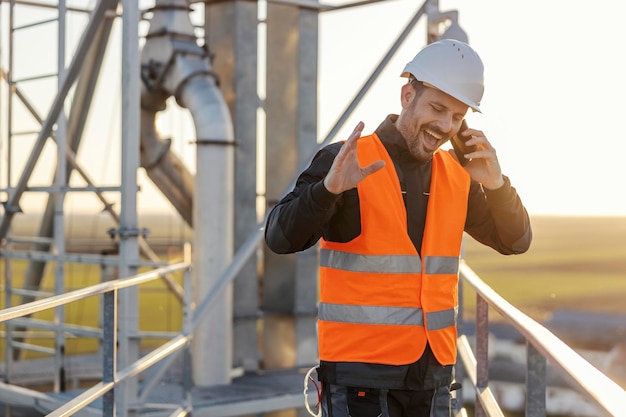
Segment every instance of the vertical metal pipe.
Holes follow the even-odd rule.
[[[267,1],[265,69],[266,87],[266,96],[264,104],[266,118],[265,149],[265,195],[268,210],[280,200],[282,191],[292,178],[298,174],[298,92],[300,88],[299,71],[299,21],[300,11],[297,5],[276,3]],[[263,322],[262,344],[263,362],[266,369],[292,367],[296,365],[296,331],[294,311],[296,294],[297,260],[300,254],[280,255],[274,253],[264,246],[262,298]]]
[[[489,304],[477,293],[476,318],[476,340],[477,378],[477,392],[475,404],[475,417],[486,417],[485,412],[480,403],[478,391],[482,390],[488,386],[488,339],[489,335],[488,324],[488,312]]]
[[[4,329],[5,333],[4,354],[4,383],[10,383],[13,365],[13,350],[11,342],[13,338],[12,331],[13,327],[10,322],[6,322]],[[12,284],[9,259],[5,258],[4,263],[4,307],[7,308],[11,306],[11,300]],[[6,417],[11,417],[12,413],[11,404],[6,404],[4,408]],[[0,253],[6,252],[8,244],[0,238]],[[9,18],[9,54],[11,50],[11,32],[13,28],[13,23]],[[10,152],[7,155],[7,189],[9,186],[9,170]],[[0,30],[0,64],[2,61],[2,46],[3,42],[2,35],[2,30]],[[7,116],[7,138],[10,137],[10,131],[9,112]],[[11,88],[9,84],[7,91],[7,98],[11,97]],[[0,28],[2,24],[2,5],[0,5]],[[11,1],[9,6],[10,10],[9,14],[12,16],[13,2]],[[0,130],[0,151],[2,151],[2,133]],[[2,89],[0,86],[0,106],[2,101]],[[7,112],[10,107],[10,98],[8,101]],[[7,75],[7,83],[12,79]],[[2,117],[2,108],[0,107],[0,117]],[[0,126],[2,126],[1,119]]]
[[[298,81],[297,130],[297,166],[303,166],[309,162],[308,157],[317,147],[318,132],[317,127],[318,91],[319,11],[315,9],[301,8],[298,17]],[[294,300],[296,355],[296,365],[301,366],[316,364],[318,356],[316,323],[317,317],[319,250],[315,247],[296,255],[296,270],[294,296]]]
[[[458,304],[459,304],[457,320],[457,334],[460,336],[465,334],[464,313],[464,288],[463,277],[459,275],[458,290]],[[454,392],[455,402],[455,413],[458,414],[464,406],[463,393],[463,388],[461,387]],[[455,381],[462,384],[465,378],[466,373],[463,364],[458,361],[455,365]],[[462,246],[461,255],[462,260],[464,257],[464,246]]]
[[[9,28],[7,78],[8,87],[7,112],[7,166],[6,170],[7,180],[7,189],[11,189],[12,180],[11,176],[12,164],[11,154],[13,154],[12,149],[12,132],[13,100],[14,82],[13,84],[14,50],[13,46],[14,42],[15,6],[14,0],[10,0],[9,7]],[[0,240],[2,240],[5,236],[0,235]]]
[[[3,87],[2,78],[4,78],[5,70],[4,72],[2,56],[3,58],[3,32],[1,29],[2,28],[3,16],[1,4],[0,3],[0,189],[2,186],[1,180],[2,176],[1,172],[2,168],[2,152],[3,144],[2,137],[3,117],[2,105],[3,101]]]
[[[102,339],[100,342],[100,349],[102,353],[102,382],[105,384],[114,381],[117,367],[117,291],[103,293],[101,300],[100,319],[100,325],[102,328]],[[105,417],[111,417],[115,416],[115,391],[111,390],[102,396],[102,415]],[[101,264],[101,282],[112,281],[119,277],[118,265],[113,265]]]
[[[12,334],[13,325],[8,321],[4,323],[6,336],[5,341],[5,372],[3,382],[10,384],[13,372],[13,357]],[[5,258],[4,266],[5,272],[4,276],[5,296],[5,308],[12,306],[12,276],[10,258]],[[0,253],[6,253],[10,249],[9,244],[5,241],[0,241]],[[5,413],[7,417],[12,417],[12,408],[10,404],[6,404],[5,409]]]
[[[122,0],[123,11],[122,22],[122,76],[121,177],[121,206],[119,235],[120,239],[120,278],[130,277],[137,273],[137,265],[139,260],[137,198],[138,184],[136,175],[139,168],[140,136],[140,80],[139,39],[138,35],[139,9],[136,0]],[[135,286],[119,291],[119,367],[124,368],[130,365],[139,358],[138,322],[138,288]],[[117,412],[121,417],[135,414],[128,409],[138,396],[137,378],[132,378],[120,385],[119,390],[116,394]]]
[[[234,181],[233,174],[234,154],[232,137],[197,138],[194,210],[194,286],[197,300],[203,299],[219,280],[220,275],[231,262],[233,249],[233,223]],[[209,314],[201,320],[194,335],[193,356],[198,365],[194,367],[194,383],[204,386],[226,384],[231,382],[232,348],[232,285],[227,285],[213,302],[212,308]]]
[[[189,336],[193,330],[192,326],[193,316],[193,290],[191,269],[187,268],[183,273],[184,298],[183,303],[183,319],[182,328],[184,336]],[[191,347],[189,344],[184,348],[183,355],[183,399],[182,404],[188,411],[192,406],[192,386],[193,388],[192,372]],[[191,262],[191,249],[189,244],[185,244],[184,253],[184,262]]]
[[[219,279],[219,275],[228,265],[232,257],[233,246],[234,188],[234,139],[232,122],[228,108],[218,87],[208,58],[194,42],[182,50],[183,38],[191,39],[194,35],[188,12],[189,0],[156,0],[155,11],[148,38],[141,53],[146,63],[162,62],[168,67],[167,74],[159,84],[161,93],[173,94],[181,106],[189,109],[196,128],[196,171],[193,197],[194,252],[194,296],[199,300],[203,299]],[[192,342],[193,357],[200,365],[193,368],[195,384],[203,386],[230,383],[232,360],[232,284],[224,288],[210,313],[199,324]],[[172,56],[162,55],[162,44],[171,45],[175,34],[177,48],[169,51]],[[189,49],[197,49],[196,54],[186,54]],[[144,95],[144,106],[151,98]]]
[[[102,303],[102,326],[103,330],[102,349],[103,372],[102,381],[105,384],[115,381],[117,356],[116,357],[117,345],[117,291],[110,291],[103,294]],[[115,389],[107,391],[103,396],[103,417],[114,417],[116,413]]]
[[[62,257],[65,251],[64,212],[63,208],[64,204],[67,169],[66,149],[67,143],[67,121],[63,106],[57,119],[57,127],[55,136],[57,147],[57,169],[55,179],[55,190],[53,195],[54,203],[54,217],[53,240],[57,253]],[[54,361],[55,365],[54,382],[54,392],[65,391],[65,372],[64,367],[65,345],[64,327],[65,319],[65,305],[54,308],[54,321],[56,326],[55,335],[55,350]],[[65,0],[59,0],[57,22],[58,26],[57,77],[57,89],[62,86],[65,75],[65,61],[66,5]],[[55,264],[54,283],[55,294],[61,294],[65,292],[65,266],[64,261],[60,260]]]
[[[13,67],[13,39],[14,17],[14,9],[15,5],[13,0],[11,0],[9,6],[9,23],[8,58],[7,81],[8,85],[7,104],[7,168],[6,172],[7,180],[7,190],[11,185],[11,158],[12,152],[11,148],[12,134],[12,107],[13,85],[12,81]],[[5,348],[5,368],[4,383],[10,383],[13,371],[13,340],[12,333],[13,325],[9,322],[5,322],[6,339]],[[12,273],[12,260],[6,257],[4,261],[5,269],[5,276],[4,280],[5,290],[5,308],[12,306],[12,290],[13,286]],[[0,236],[0,247],[4,253],[9,252],[10,244]],[[5,410],[8,417],[12,417],[12,409],[11,405],[7,404]]]
[[[526,404],[525,417],[545,417],[547,412],[546,407],[546,373],[547,363],[546,359],[531,343],[527,342],[527,359],[526,382]]]

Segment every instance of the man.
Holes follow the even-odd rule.
[[[268,218],[265,237],[269,248],[278,253],[292,253],[309,248],[321,239],[320,262],[320,301],[318,315],[318,335],[320,362],[318,377],[323,384],[322,413],[329,417],[449,417],[451,412],[451,387],[456,356],[456,332],[458,268],[463,232],[503,254],[525,253],[531,243],[531,229],[528,215],[509,179],[502,174],[495,150],[482,131],[461,127],[469,107],[478,112],[483,93],[483,63],[475,51],[466,44],[455,40],[442,40],[429,45],[417,54],[401,74],[409,80],[401,89],[401,111],[399,115],[391,115],[370,135],[361,137],[363,124],[359,123],[346,142],[329,145],[317,154],[308,168],[300,175],[295,188],[274,207]],[[465,159],[463,167],[452,151],[438,149],[457,133],[470,138],[465,144],[474,149],[461,157]]]

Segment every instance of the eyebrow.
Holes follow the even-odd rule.
[[[465,117],[465,113],[459,113],[455,112],[448,106],[435,99],[433,99],[432,98],[431,103],[439,106],[442,107],[447,110],[453,112],[454,115],[458,115],[459,117],[464,118]]]

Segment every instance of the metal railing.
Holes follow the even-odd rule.
[[[488,385],[488,343],[489,339],[488,312],[490,306],[518,330],[527,342],[526,373],[526,417],[546,417],[546,371],[548,362],[562,372],[571,378],[574,389],[585,395],[596,406],[607,415],[616,417],[625,415],[626,391],[587,361],[550,331],[514,307],[481,280],[478,275],[463,261],[459,272],[463,282],[469,284],[477,294],[476,317],[476,357],[475,359],[467,337],[461,335],[458,346],[460,358],[471,382],[476,390],[475,417],[487,416],[491,417],[503,415]]]
[[[121,383],[138,375],[159,362],[164,366],[144,383],[143,398],[154,387],[177,353],[183,351],[185,355],[189,354],[187,347],[190,343],[193,327],[191,279],[191,263],[183,262],[126,278],[106,282],[62,294],[49,297],[21,305],[0,310],[0,324],[8,321],[98,295],[103,295],[102,352],[103,377],[101,381],[47,415],[53,417],[71,416],[98,399],[103,398],[102,415],[114,415],[115,403],[114,388]],[[182,332],[122,370],[116,370],[117,333],[117,294],[119,290],[146,283],[177,272],[183,272],[183,280],[184,296]],[[183,381],[183,402],[171,416],[182,416],[188,414],[191,406],[190,395],[191,381]],[[187,355],[184,362],[186,367],[191,365]],[[189,369],[183,375],[190,375]]]
[[[146,381],[142,396],[144,398],[175,358],[175,354],[184,351],[187,356],[195,321],[204,309],[208,309],[212,296],[205,299],[201,310],[192,312],[190,263],[184,262],[131,277],[110,281],[25,304],[0,310],[0,323],[102,294],[104,298],[102,307],[104,315],[102,345],[103,377],[101,381],[47,415],[59,417],[72,415],[98,399],[103,398],[103,415],[107,415],[106,409],[114,410],[114,388],[119,384],[138,375],[158,363],[162,365],[152,378]],[[477,293],[476,332],[476,357],[466,335],[459,337],[459,357],[476,392],[475,417],[497,417],[504,416],[489,386],[488,373],[488,308],[492,308],[515,327],[527,341],[526,406],[525,413],[527,417],[546,417],[546,370],[548,361],[571,378],[577,390],[584,394],[601,410],[609,416],[620,416],[626,403],[626,391],[593,366],[551,332],[515,308],[481,280],[469,266],[462,261],[461,268],[461,278]],[[182,332],[124,369],[116,371],[116,345],[117,290],[139,285],[179,271],[183,271],[184,304]],[[182,380],[183,401],[171,416],[187,415],[191,410],[190,380]],[[186,367],[190,365],[188,356],[185,360]],[[183,375],[190,375],[189,369]]]

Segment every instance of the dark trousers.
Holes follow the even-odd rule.
[[[322,417],[451,417],[451,396],[448,387],[441,387],[437,389],[420,391],[404,390],[390,390],[337,386],[339,385],[326,385],[323,390],[322,403]]]

